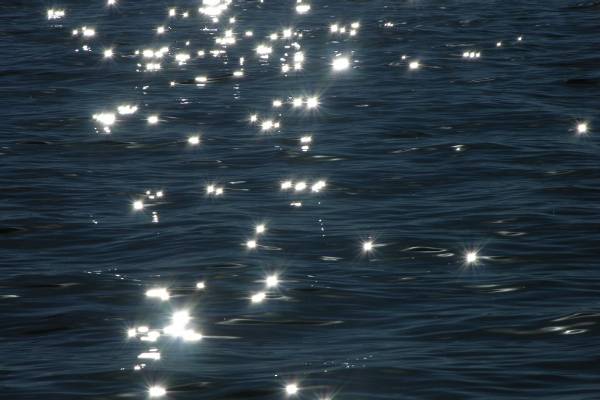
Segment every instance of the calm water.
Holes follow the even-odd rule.
[[[201,1],[121,1],[109,8],[104,0],[76,1],[3,0],[0,5],[1,158],[0,233],[0,398],[13,399],[194,399],[522,399],[597,399],[600,391],[600,272],[599,65],[600,5],[562,1],[304,0],[312,9],[299,14],[293,0],[233,1],[215,23],[198,9]],[[165,47],[161,58],[144,58],[143,50]],[[48,21],[47,9],[66,10],[65,17]],[[259,44],[272,47],[270,55],[259,56]],[[214,39],[237,40],[224,47]]]

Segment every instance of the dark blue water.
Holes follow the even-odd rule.
[[[117,7],[107,7],[104,0],[59,2],[3,0],[0,5],[0,135],[0,399],[146,399],[153,384],[164,388],[168,399],[284,399],[287,384],[297,384],[299,399],[597,399],[600,395],[600,272],[599,65],[600,5],[563,1],[311,0],[309,13],[297,14],[294,0],[234,1],[216,23],[198,12],[200,1],[118,1]],[[188,311],[186,326],[204,337],[190,342],[164,331],[174,311]],[[92,115],[115,112],[123,103],[139,107],[134,115],[117,115],[109,135]],[[134,51],[169,46],[158,72],[145,72],[146,59]],[[318,108],[294,107],[288,103],[299,96],[320,98]],[[143,325],[162,334],[155,342],[142,341],[143,332],[127,333]],[[351,69],[333,72],[331,64],[337,53],[349,58]],[[214,41],[232,28],[237,44],[223,48]],[[145,296],[146,290],[161,287],[171,294],[167,301]],[[260,222],[267,225],[254,250],[246,247]],[[254,50],[260,42],[273,47],[271,57],[262,60]],[[48,21],[46,13],[49,7],[66,9],[65,18]],[[72,36],[72,30],[84,26],[96,28],[95,37]],[[285,180],[308,183],[306,190],[280,189]],[[260,122],[270,118],[281,123],[280,128],[261,132]],[[161,360],[139,360],[138,355],[155,347]],[[302,71],[293,71],[294,52],[304,52]],[[264,288],[269,274],[279,275],[276,288]],[[175,54],[190,52],[188,63],[177,65]],[[312,135],[309,151],[302,151],[300,137]],[[347,27],[345,35],[329,32],[332,23]],[[209,183],[223,189],[223,195],[206,194]],[[353,21],[361,21],[355,36],[347,34]],[[318,193],[310,189],[320,179],[327,183]],[[195,76],[209,77],[206,85],[194,85]],[[463,58],[464,51],[481,52],[480,58]],[[265,291],[264,301],[252,303],[251,296]],[[189,145],[188,136],[198,134],[200,145]],[[282,39],[282,30],[290,26],[294,36]],[[176,18],[168,18],[168,7],[177,6]],[[215,48],[227,51],[216,58],[208,52]],[[113,58],[102,58],[106,48],[113,48]],[[159,116],[157,125],[146,122],[149,115]],[[293,70],[282,74],[282,63],[288,63]],[[576,132],[579,124],[587,124],[587,132]],[[248,119],[258,113],[258,126]],[[243,67],[244,77],[231,76]],[[285,103],[273,109],[275,98]]]

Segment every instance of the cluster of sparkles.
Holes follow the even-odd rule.
[[[206,186],[206,194],[208,195],[215,196],[219,196],[223,195],[224,191],[224,188],[222,187],[217,186],[213,184],[210,184]]]
[[[300,147],[301,151],[306,152],[310,150],[310,144],[311,144],[313,140],[311,135],[305,135],[300,138]]]
[[[134,52],[139,72],[158,72],[163,70],[162,63],[168,68],[171,62],[184,72],[194,60],[204,59],[207,54],[228,64],[232,57],[227,51],[241,42],[254,39],[254,30],[236,30],[236,17],[224,18],[233,0],[202,0],[197,12],[215,25],[223,20],[223,28],[204,27],[204,31],[214,32],[214,48],[196,49],[190,45],[190,40],[185,42],[186,51],[172,50],[167,46],[143,48]],[[278,55],[282,73],[287,77],[292,72],[303,71],[308,56],[301,46],[303,31],[288,27],[269,34],[252,47],[260,63],[265,63],[283,48],[283,55]],[[188,310],[180,310],[173,313],[168,324],[161,328],[153,329],[144,324],[127,330],[127,337],[141,341],[154,343],[167,338],[178,339],[188,342],[197,342],[204,337],[190,325],[192,318]],[[109,111],[93,114],[93,120],[102,127],[102,133],[111,133],[111,127],[117,123],[117,116],[134,115],[138,110],[138,105],[122,104],[113,112]],[[320,102],[317,96],[306,97],[295,96],[273,100],[272,107],[283,113],[288,105],[293,109],[319,111]],[[326,180],[318,180],[314,182],[286,180],[281,183],[281,190],[296,193],[308,192],[319,193],[327,186]],[[190,10],[179,11],[173,7],[167,10],[168,21],[174,23],[155,26],[155,39],[171,38],[177,18],[189,18]],[[265,277],[263,289],[249,296],[252,304],[264,303],[280,284],[279,274],[274,273]],[[349,24],[336,23],[329,25],[329,34],[337,38],[356,36],[361,26],[358,21]],[[132,201],[132,210],[141,212],[156,205],[154,201],[163,197],[163,191],[147,191],[144,197]],[[349,57],[355,53],[350,51],[345,54],[337,54],[331,59],[330,66],[335,73],[351,69],[353,64],[359,62]],[[280,121],[272,117],[260,118],[258,114],[252,114],[248,119],[265,133],[281,128]],[[172,295],[167,287],[153,287],[145,291],[146,298],[168,303]],[[254,226],[254,237],[245,242],[246,249],[253,250],[265,247],[259,245],[258,238],[267,232],[266,225],[262,223]],[[140,360],[161,361],[161,354],[158,348],[152,347],[136,356]],[[96,36],[96,29],[86,26],[72,29],[72,36],[88,39]],[[158,383],[147,388],[149,398],[165,397],[167,389]],[[243,78],[248,70],[244,69],[246,58],[242,56],[239,60],[239,67],[231,72],[230,77],[236,79]],[[464,254],[464,265],[476,265],[481,261],[477,251],[469,251]],[[296,0],[294,7],[297,14],[307,14],[312,6],[305,0]],[[299,138],[301,152],[309,151],[314,139],[310,133]],[[66,14],[64,9],[47,9],[47,20],[62,20]],[[205,88],[210,78],[203,74],[188,78],[199,88]],[[209,183],[206,188],[207,196],[222,196],[225,188]],[[284,389],[287,396],[298,396],[300,389],[297,383],[287,383]],[[364,254],[374,252],[379,245],[370,239],[361,243]],[[578,122],[574,129],[577,135],[587,135],[589,130],[588,122]],[[195,134],[187,137],[187,145],[198,146],[201,142],[201,135]],[[464,59],[476,59],[481,57],[481,52],[469,50],[462,53]],[[422,66],[419,60],[411,59],[407,65],[409,70],[416,71]],[[115,55],[114,48],[104,48],[101,53],[105,59],[112,59]],[[160,120],[158,115],[150,115],[146,117],[147,125],[157,125]],[[206,289],[204,280],[195,284],[196,291]],[[152,211],[152,223],[159,223],[158,212]],[[394,28],[395,24],[389,20],[383,23],[385,29]],[[290,206],[298,208],[303,206],[301,201],[291,201]],[[120,49],[118,59],[130,57]],[[116,6],[117,0],[107,0],[107,6]],[[147,364],[135,364],[135,371],[144,368]],[[81,49],[89,52],[92,48],[86,44]],[[503,47],[503,41],[497,41],[496,48]],[[176,86],[178,82],[170,81],[170,87]],[[516,42],[522,42],[524,37],[518,36]],[[402,60],[407,60],[407,56],[402,54]],[[459,152],[462,146],[455,146]],[[213,78],[211,83],[219,79]]]
[[[346,34],[350,36],[355,36],[357,33],[360,26],[360,22],[354,22],[350,24],[350,28],[344,25],[336,24],[338,23],[330,25],[330,32],[333,34],[337,34],[342,35]]]
[[[295,182],[291,180],[287,180],[280,183],[281,190],[287,191],[288,190],[292,190],[295,192],[301,192],[306,190],[310,187],[310,192],[319,192],[326,187],[326,181],[322,180],[318,180],[311,185],[305,181],[299,181]]]
[[[266,290],[262,290],[251,295],[250,298],[251,303],[255,304],[262,303],[267,297],[269,289],[274,289],[278,287],[280,282],[278,273],[275,273],[268,276],[264,279],[265,287]]]
[[[481,54],[480,52],[476,51],[466,51],[462,53],[463,58],[471,59],[480,58]]]
[[[118,106],[117,110],[120,115],[130,115],[135,113],[136,111],[137,113],[138,108],[137,106],[127,105],[120,105],[122,106]]]

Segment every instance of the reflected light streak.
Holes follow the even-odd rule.
[[[305,190],[307,186],[306,182],[302,181],[299,182],[294,185],[294,190],[297,191],[301,191]]]
[[[312,185],[311,190],[313,192],[319,192],[326,186],[326,182],[322,180],[320,180],[318,181]]]
[[[152,298],[158,298],[164,301],[168,300],[170,298],[170,294],[166,288],[153,288],[155,289],[150,289],[145,292],[146,296]]]
[[[161,356],[160,352],[145,352],[140,354],[139,354],[137,358],[140,359],[148,359],[156,361],[160,360]]]
[[[254,303],[260,303],[264,301],[266,297],[266,293],[264,292],[259,292],[251,296],[251,302]]]
[[[420,62],[418,61],[413,61],[409,63],[409,69],[412,70],[416,70],[420,68]]]

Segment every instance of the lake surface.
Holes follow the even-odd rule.
[[[0,397],[8,399],[386,399],[597,399],[600,391],[600,154],[600,57],[600,5],[590,2],[546,1],[314,0],[223,1],[203,6],[200,1],[77,1],[5,0],[0,5],[1,146],[0,151]]]

